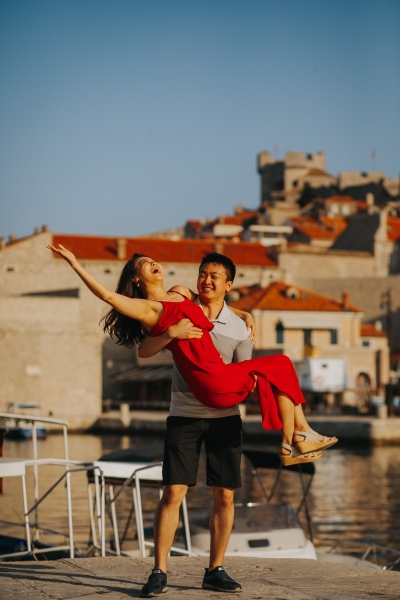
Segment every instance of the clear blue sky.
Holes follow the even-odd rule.
[[[400,0],[391,0],[169,0],[0,0],[0,236],[26,236],[46,222],[53,232],[134,236],[184,224],[187,219],[211,218],[232,212],[237,203],[253,209],[259,205],[260,183],[256,168],[256,154],[265,149],[282,158],[286,151],[327,152],[327,170],[334,175],[343,170],[379,170],[394,178],[400,173]]]

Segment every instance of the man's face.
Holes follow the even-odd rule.
[[[225,268],[221,265],[214,263],[207,263],[202,266],[198,276],[197,285],[197,290],[201,300],[205,302],[209,302],[213,301],[220,302],[224,301],[225,294],[231,290],[232,286],[232,282],[227,280]]]

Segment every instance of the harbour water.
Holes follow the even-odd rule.
[[[309,494],[308,504],[312,520],[313,541],[318,548],[330,548],[337,545],[345,549],[365,548],[370,544],[391,548],[400,555],[400,458],[399,447],[347,447],[339,445],[325,452],[323,458],[315,463],[316,472]],[[70,458],[78,460],[93,461],[111,450],[163,443],[160,437],[133,437],[114,435],[81,435],[69,434]],[[24,536],[21,524],[21,488],[19,478],[8,478],[3,481],[3,494],[0,498],[0,526],[2,535]],[[86,473],[75,473],[72,481],[74,520],[76,544],[86,546],[89,536],[89,521]],[[53,531],[66,531],[65,492],[61,484],[43,503],[46,533],[41,535],[41,542],[55,543]],[[296,507],[301,493],[300,483],[289,472],[284,475],[277,491],[277,499],[286,501]],[[188,492],[188,507],[204,507],[210,504],[210,491],[204,484],[204,465],[202,462],[197,486]],[[50,434],[47,439],[39,442],[39,456],[62,456],[62,437]],[[5,440],[4,456],[22,457],[27,455],[27,442]],[[128,490],[119,500],[118,514],[123,528],[131,506],[131,496]],[[158,499],[156,490],[145,495],[146,518],[149,525]],[[55,480],[54,467],[42,467],[41,472],[40,487],[42,492]],[[252,500],[262,500],[257,483],[253,482]],[[263,475],[265,486],[270,487],[270,475]],[[301,512],[301,519],[306,528],[305,514]],[[243,473],[245,484],[248,471],[244,468]],[[28,479],[28,485],[32,485],[32,473]]]

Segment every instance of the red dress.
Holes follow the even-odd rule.
[[[262,418],[262,426],[266,429],[281,429],[283,425],[278,413],[276,397],[280,392],[290,397],[295,404],[303,404],[305,400],[300,388],[298,378],[290,359],[284,355],[265,356],[236,363],[225,364],[219,354],[209,333],[213,326],[200,307],[188,298],[180,302],[160,301],[164,309],[157,324],[151,329],[150,336],[157,336],[164,332],[167,328],[184,318],[190,319],[195,326],[203,330],[202,339],[172,340],[167,347],[172,353],[176,363],[192,392],[201,403],[213,408],[224,408],[238,404],[246,399],[254,386],[253,373],[257,375],[257,388]]]

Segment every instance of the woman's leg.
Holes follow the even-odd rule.
[[[302,410],[301,405],[295,405],[291,398],[279,392],[277,399],[279,414],[283,424],[282,433],[282,443],[280,453],[282,462],[286,465],[297,464],[303,462],[313,462],[322,456],[322,452],[318,450],[300,454],[295,447],[295,426],[305,427],[304,431],[308,431],[309,427]],[[297,411],[300,407],[301,411]]]
[[[288,445],[292,445],[294,432],[295,428],[295,406],[292,400],[287,396],[283,394],[279,394],[277,397],[279,415],[281,419],[283,424],[282,433],[282,442]]]
[[[306,419],[304,413],[302,405],[294,405],[294,431],[299,432],[305,431],[303,432],[311,431],[311,428]],[[299,435],[296,433],[293,437],[293,443],[304,441],[304,436]],[[324,437],[318,434],[318,440],[322,442]]]
[[[311,428],[306,419],[304,413],[303,409],[303,405],[299,404],[295,405],[294,406],[294,430],[303,431],[309,431]]]
[[[293,444],[297,446],[300,442],[301,450],[305,450],[308,448],[311,450],[318,447],[319,443],[321,448],[328,448],[338,441],[336,437],[328,437],[313,431],[306,419],[304,414],[302,405],[294,405],[294,427]],[[302,432],[310,432],[312,433],[311,437],[306,435],[302,435]],[[309,438],[311,441],[307,442]]]

